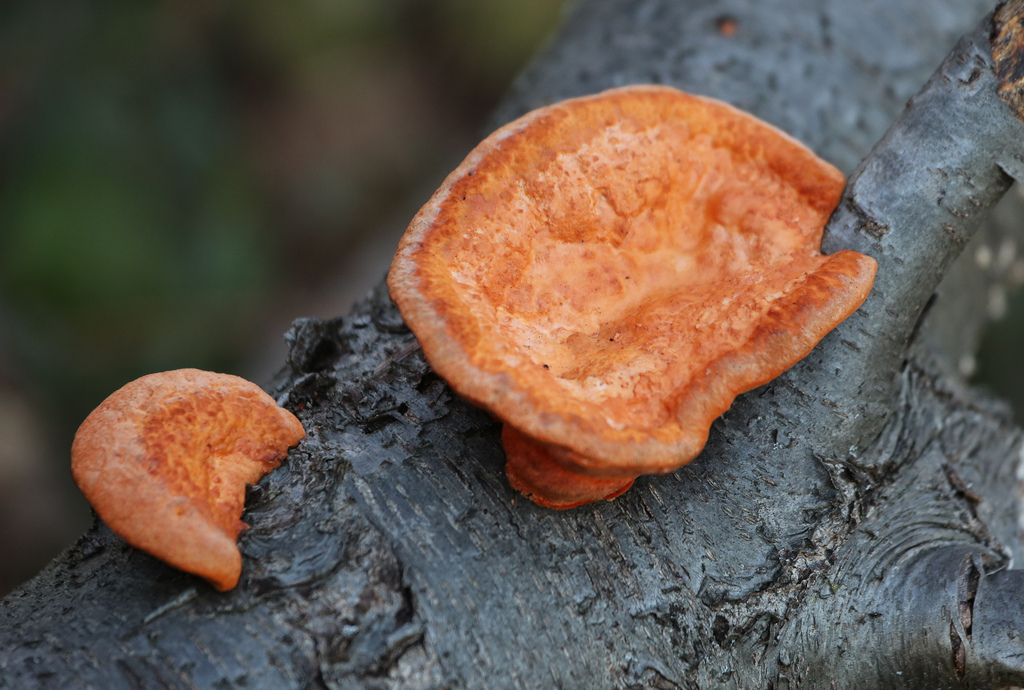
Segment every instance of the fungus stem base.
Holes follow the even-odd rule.
[[[552,447],[529,437],[505,423],[502,433],[502,440],[506,455],[506,474],[512,487],[537,504],[545,507],[557,509],[568,509],[599,500],[612,500],[632,487],[635,477],[593,477],[569,469],[555,458]]]

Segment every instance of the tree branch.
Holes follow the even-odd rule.
[[[845,247],[873,255],[880,264],[875,286],[865,305],[831,335],[848,344],[836,360],[807,374],[813,379],[831,369],[845,371],[844,385],[829,395],[847,405],[843,412],[863,428],[848,432],[852,444],[863,448],[879,430],[894,394],[898,371],[921,313],[948,267],[1011,184],[1011,176],[1024,177],[1024,126],[999,96],[1000,85],[990,51],[991,16],[963,39],[852,176],[841,204],[828,225],[822,247],[827,254]]]
[[[298,322],[289,336],[292,352],[273,392],[301,417],[309,435],[298,450],[248,495],[242,585],[225,595],[132,549],[100,524],[38,577],[0,602],[0,687],[588,687],[942,687],[1024,682],[1006,628],[1021,629],[1020,612],[1007,604],[1017,575],[1000,571],[1020,549],[1015,478],[1023,438],[999,405],[979,399],[922,350],[908,360],[907,346],[942,270],[1008,184],[1021,126],[999,98],[984,26],[962,43],[854,175],[826,246],[855,246],[880,259],[879,287],[864,311],[784,377],[741,398],[715,426],[703,456],[671,476],[642,478],[617,501],[556,513],[514,496],[504,480],[497,423],[457,398],[429,368],[382,287],[343,320]],[[578,5],[549,51],[523,77],[499,114],[503,120],[539,103],[629,82],[654,80],[723,98],[777,123],[850,171],[955,38],[987,8],[978,2],[764,0],[743,2],[648,0],[593,0]]]

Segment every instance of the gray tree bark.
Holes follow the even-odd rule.
[[[1013,25],[1022,14],[1017,0],[971,29],[991,6],[983,0],[590,0],[575,7],[547,51],[523,74],[495,118],[500,123],[543,103],[628,83],[657,81],[726,100],[781,127],[851,174],[847,192],[827,231],[823,249],[855,248],[879,259],[877,284],[866,305],[781,378],[743,396],[715,425],[703,455],[673,475],[642,478],[620,499],[556,513],[515,496],[504,479],[498,423],[457,398],[429,368],[382,286],[348,316],[325,322],[303,319],[289,332],[290,357],[271,390],[302,419],[309,435],[285,463],[249,492],[241,586],[224,594],[129,547],[98,522],[77,544],[34,579],[0,602],[0,687],[604,688],[983,688],[1024,683],[1024,575],[1010,567],[1022,557],[1017,473],[1024,439],[1003,405],[966,386],[959,373],[976,346],[991,295],[1006,284],[1010,261],[979,261],[982,251],[1013,254],[1022,226],[1006,211],[982,229],[960,262],[950,265],[1024,166],[1024,129],[1011,107],[1020,73]],[[991,37],[1003,39],[993,59]]]

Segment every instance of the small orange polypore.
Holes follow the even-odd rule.
[[[82,422],[72,445],[72,473],[77,484],[102,520],[132,545],[180,569],[205,577],[220,592],[235,587],[241,572],[241,555],[236,543],[239,532],[248,527],[241,519],[246,487],[280,464],[280,459],[306,435],[300,421],[254,384],[235,376],[185,369],[148,375],[131,382],[108,397]]]
[[[842,174],[787,134],[724,103],[659,86],[633,86],[543,107],[499,129],[475,148],[412,221],[399,246],[388,277],[390,293],[431,365],[458,393],[504,420],[508,475],[513,486],[541,505],[562,508],[618,495],[640,474],[669,472],[692,460],[704,446],[712,422],[743,392],[766,383],[804,357],[824,335],[859,307],[871,288],[877,264],[869,257],[846,250],[826,257],[819,252],[823,228],[845,186]]]

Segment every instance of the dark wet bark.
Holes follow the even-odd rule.
[[[249,495],[241,586],[224,595],[139,553],[99,524],[42,574],[0,602],[0,687],[687,688],[739,687],[978,688],[1024,683],[1021,575],[1008,567],[1021,556],[1017,475],[1023,438],[1003,406],[966,387],[957,375],[985,320],[984,302],[1007,278],[972,251],[949,266],[1023,166],[1024,130],[1005,99],[1005,54],[987,48],[1019,15],[1007,4],[995,29],[982,2],[887,0],[883,2],[592,0],[576,7],[558,39],[521,78],[497,116],[502,121],[541,103],[629,82],[657,81],[722,98],[776,123],[852,174],[847,194],[828,230],[826,250],[853,247],[879,259],[879,282],[865,306],[787,375],[742,397],[715,425],[704,454],[674,475],[642,478],[621,499],[562,512],[541,509],[513,494],[505,482],[497,423],[457,398],[430,369],[382,288],[343,319],[299,322],[290,334],[291,356],[272,391],[302,418],[309,434],[301,446]],[[1019,225],[1011,221],[982,228],[975,250],[1019,241]],[[969,31],[930,82],[928,77],[964,31]]]

